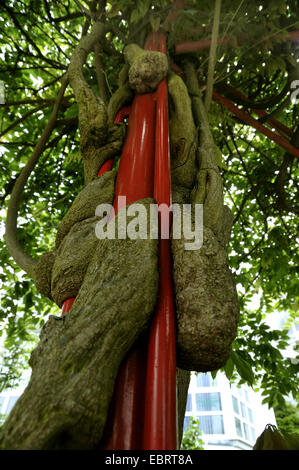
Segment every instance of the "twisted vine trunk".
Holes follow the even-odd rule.
[[[173,203],[203,204],[204,220],[204,247],[191,255],[183,249],[185,240],[172,240],[173,270],[178,336],[177,346],[178,368],[179,432],[181,436],[189,381],[189,370],[206,371],[215,369],[224,365],[231,351],[231,345],[236,333],[239,310],[235,287],[228,265],[226,246],[230,235],[231,214],[223,204],[223,191],[214,144],[192,66],[186,65],[187,87],[181,78],[169,72],[166,56],[158,52],[145,52],[135,45],[128,45],[125,54],[127,62],[120,85],[107,106],[101,98],[95,95],[84,79],[82,68],[88,54],[105,32],[105,26],[96,22],[90,34],[83,38],[74,52],[68,71],[68,77],[79,106],[80,144],[84,166],[85,186],[60,224],[54,249],[40,258],[27,272],[33,277],[40,292],[61,306],[67,298],[77,297],[70,311],[64,318],[51,317],[42,330],[38,347],[33,352],[29,361],[33,371],[30,382],[6,421],[0,433],[0,449],[96,449],[102,435],[118,369],[123,359],[136,340],[146,334],[157,302],[158,286],[158,244],[156,239],[96,239],[95,227],[100,218],[94,212],[99,203],[111,204],[114,196],[115,171],[97,177],[99,169],[105,161],[120,153],[124,142],[124,125],[112,125],[117,111],[132,98],[133,90],[138,93],[152,92],[167,74],[170,98],[170,121],[171,167]],[[9,220],[7,233],[12,235],[8,243],[11,253],[25,270],[28,259],[24,263],[20,256],[20,245],[16,243],[16,229],[17,207],[15,207]],[[156,202],[148,198],[137,202],[143,204],[150,220],[150,205]],[[121,209],[114,220],[122,224]],[[197,131],[200,127],[200,147]]]

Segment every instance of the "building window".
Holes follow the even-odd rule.
[[[214,415],[208,416],[210,415],[206,416],[199,416],[200,428],[204,434],[224,434],[223,416],[221,415]]]
[[[11,396],[9,399],[6,411],[6,415],[7,413],[8,415],[14,406],[19,397],[20,396]]]
[[[186,407],[186,411],[192,411],[192,395],[190,394],[188,394],[187,402]]]
[[[183,431],[184,432],[185,432],[187,428],[188,428],[190,423],[190,418],[192,417],[188,416],[185,416],[184,420]]]
[[[213,379],[210,373],[201,373],[196,376],[197,386],[202,387],[208,387],[217,386],[217,378]]]
[[[238,414],[240,414],[239,407],[238,399],[236,397],[232,396],[232,400],[234,412]]]
[[[249,402],[249,395],[247,390],[245,390],[245,397],[247,402]]]
[[[6,398],[2,396],[1,398],[0,396],[0,415],[2,413],[2,409],[5,399]]]
[[[256,442],[256,433],[254,428],[250,427],[252,442]]]
[[[250,439],[249,432],[249,428],[247,424],[245,423],[243,423],[243,424],[245,439],[249,441]]]
[[[243,436],[242,431],[241,425],[241,421],[237,418],[235,418],[236,431],[238,436],[241,437]]]
[[[253,412],[250,408],[247,408],[248,412],[249,420],[251,423],[254,423]]]
[[[198,411],[215,411],[222,410],[221,403],[220,393],[218,392],[215,392],[211,393],[197,393],[196,396],[196,407]]]
[[[241,407],[241,411],[242,417],[246,419],[246,408],[245,406],[242,402],[240,403]]]

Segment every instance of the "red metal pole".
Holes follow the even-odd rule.
[[[271,126],[277,130],[277,131],[289,136],[292,136],[293,134],[292,130],[276,119],[275,118],[271,118],[265,123],[270,126]],[[235,89],[229,85],[225,84],[225,89],[237,98],[239,98],[244,101],[249,102],[250,100],[242,93],[239,90]],[[252,108],[252,109],[259,117],[263,118],[267,116],[267,114],[264,110],[260,109]]]
[[[61,315],[62,316],[67,313],[68,313],[71,308],[72,305],[75,300],[74,296],[73,298],[69,298],[64,301],[62,306]]]
[[[172,286],[170,240],[166,239],[159,239],[159,296],[155,315],[151,325],[148,348],[144,430],[144,449],[173,450],[177,448],[176,384],[176,348],[174,299]],[[154,193],[154,199],[158,205],[165,204],[170,207],[171,201],[170,156],[168,120],[168,103],[167,82],[165,78],[160,84],[157,91],[155,162]],[[157,50],[166,53],[166,39],[163,33],[154,32],[149,35],[146,45],[146,49]],[[159,214],[160,237],[163,227],[161,213]],[[166,224],[170,226],[170,221],[169,211],[166,209],[165,215],[169,220]]]
[[[171,263],[169,239],[159,241],[159,259],[160,275],[159,298],[157,308],[151,329],[147,354],[147,368],[145,359],[146,355],[144,348],[133,348],[121,366],[117,379],[104,437],[101,443],[100,449],[142,449],[140,439],[144,427],[143,449],[176,449],[176,378],[174,309],[171,274]],[[170,164],[168,126],[167,89],[166,79],[160,85],[156,96],[147,94],[135,98],[129,122],[129,131],[121,157],[116,187],[115,204],[116,213],[119,208],[117,205],[117,195],[126,195],[128,204],[142,198],[153,194],[157,203],[170,205]],[[153,176],[153,166],[149,158],[149,144],[154,143],[154,116],[152,120],[152,129],[141,126],[139,130],[135,122],[144,122],[145,117],[149,118],[149,102],[153,107],[157,98],[156,125],[155,163]],[[166,51],[166,43],[161,34],[155,33],[150,35],[146,44],[146,49]],[[145,384],[145,369],[147,373]],[[152,182],[155,177],[154,188]],[[138,132],[142,129],[142,135]]]
[[[232,103],[232,102],[215,91],[213,91],[213,99],[227,107],[231,111],[243,121],[256,129],[265,135],[271,140],[283,148],[292,155],[299,158],[299,150],[291,144],[288,140],[272,131],[255,119],[248,113],[240,109]]]
[[[117,377],[113,396],[110,406],[106,427],[100,445],[101,450],[138,450],[142,449],[144,418],[145,381],[146,359],[146,342],[143,341],[134,346],[121,365]],[[151,94],[137,95],[133,102],[129,119],[127,137],[122,151],[116,183],[114,206],[115,214],[121,207],[118,203],[118,196],[126,196],[126,204],[148,197],[153,197],[154,161],[155,121],[155,102]]]
[[[274,128],[284,137],[287,136],[292,137],[293,131],[285,125],[276,119],[271,117],[270,119],[265,122],[265,124]],[[234,97],[239,98],[245,101],[251,101],[247,97],[238,90],[234,88],[227,84],[225,84],[222,86],[234,96]],[[177,74],[184,80],[186,80],[183,69],[176,64],[174,62],[171,67],[173,71]],[[262,118],[267,117],[267,112],[261,109],[252,108],[253,112]],[[224,97],[224,96],[217,92],[217,94],[212,98],[216,101],[221,96],[227,100],[227,104],[223,100],[223,103],[225,106],[228,104],[228,98]],[[199,81],[199,85],[204,85],[204,82]],[[247,115],[250,113],[246,113]]]
[[[146,353],[146,349],[141,342],[133,346],[119,368],[118,374],[115,382],[114,391],[107,418],[105,430],[99,446],[99,450],[138,450],[142,449],[143,428],[143,415],[145,395]]]
[[[121,156],[116,183],[114,204],[115,214],[120,208],[118,205],[118,196],[126,196],[126,205],[130,204],[142,198],[153,197],[154,159],[155,121],[155,103],[151,94],[145,94],[143,95],[138,95],[134,98],[129,119],[127,135]]]

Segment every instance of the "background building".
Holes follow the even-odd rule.
[[[184,426],[184,430],[188,425],[191,417],[199,420],[205,450],[250,450],[256,441],[257,437],[261,434],[268,423],[276,425],[275,416],[273,410],[269,410],[267,405],[261,405],[262,398],[259,393],[255,392],[249,387],[244,385],[239,388],[231,384],[223,373],[218,372],[214,381],[210,373],[202,374],[192,374],[189,389]]]

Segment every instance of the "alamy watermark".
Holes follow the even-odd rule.
[[[290,85],[291,89],[295,89],[291,94],[291,100],[292,104],[299,104],[299,80],[293,80]]]
[[[124,239],[128,238],[132,240],[141,239],[159,239],[159,224],[160,226],[160,239],[167,239],[171,238],[176,239],[185,238],[184,246],[185,250],[197,250],[202,247],[203,239],[203,204],[172,204],[170,207],[166,204],[150,204],[149,209],[141,203],[133,203],[127,206],[125,196],[119,196],[117,203],[118,210],[117,217],[117,227],[116,227],[114,207],[110,204],[101,204],[96,207],[95,216],[102,218],[96,225],[95,231],[96,235],[99,239]],[[170,220],[173,221],[170,228]]]
[[[0,104],[5,104],[5,91],[4,84],[1,80],[0,82]]]

